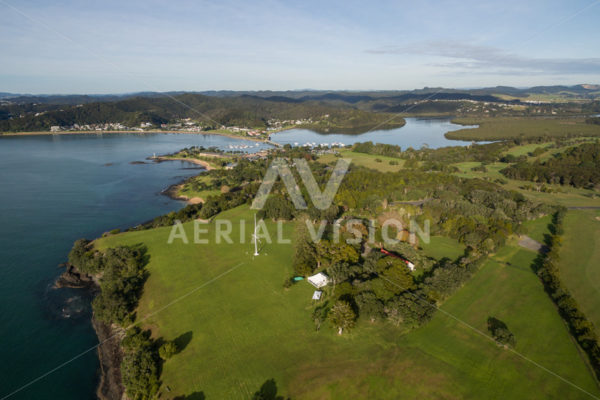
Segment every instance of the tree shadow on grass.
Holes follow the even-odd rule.
[[[193,336],[193,332],[192,331],[188,331],[188,332],[182,334],[173,340],[173,341],[176,345],[177,349],[176,355],[177,354],[184,350],[191,341]]]
[[[261,387],[258,391],[253,394],[252,400],[286,400],[285,398],[282,396],[278,396],[278,391],[275,379],[268,379]],[[291,400],[289,398],[286,399]]]
[[[191,394],[186,396],[178,396],[173,399],[175,400],[205,400],[206,398],[204,392],[195,392]]]

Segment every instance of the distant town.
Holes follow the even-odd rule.
[[[59,125],[54,125],[50,127],[50,132],[63,132],[96,131],[100,132],[105,131],[137,131],[142,132],[155,130],[197,133],[202,132],[214,131],[213,127],[208,127],[200,121],[194,120],[191,118],[182,118],[173,123],[154,124],[151,122],[143,122],[136,126],[128,126],[119,122],[95,123],[85,124]],[[216,131],[223,131],[256,138],[266,138],[271,133],[298,126],[307,125],[314,123],[313,118],[306,118],[294,120],[281,120],[273,119],[267,120],[267,129],[260,129],[241,126],[229,126],[221,125]],[[322,120],[326,119],[330,116],[326,114],[322,116]]]

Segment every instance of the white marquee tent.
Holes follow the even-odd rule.
[[[308,282],[318,289],[325,286],[329,283],[329,277],[325,274],[321,272],[307,278]]]

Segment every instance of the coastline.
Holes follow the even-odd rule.
[[[101,400],[110,400],[121,399],[124,397],[125,389],[121,377],[120,367],[123,355],[120,343],[124,335],[123,329],[106,324],[98,320],[92,315],[91,323],[99,342],[97,346],[97,353],[99,361],[99,378],[96,393],[97,397]],[[66,263],[62,265],[66,270],[55,280],[54,288],[72,288],[86,290],[90,292],[94,297],[100,292],[100,289],[97,277],[81,273],[72,265]]]
[[[43,131],[4,132],[0,132],[0,137],[30,136],[41,135],[57,135],[94,134],[142,134],[140,135],[149,134],[167,134],[172,133],[179,134],[202,135],[215,135],[233,138],[236,139],[273,144],[269,140],[253,137],[238,135],[231,133],[216,131],[205,131],[195,132],[171,130],[150,130],[146,131],[124,130],[114,131],[116,130],[103,130],[101,131],[61,131],[57,132]]]
[[[190,163],[203,166],[207,171],[215,169],[209,162],[202,160],[192,158],[176,157],[157,156],[151,159],[154,160],[158,162],[173,161],[181,161],[190,162]]]
[[[97,352],[100,365],[99,380],[96,392],[97,397],[101,400],[110,400],[121,399],[124,397],[125,389],[122,381],[120,368],[123,355],[122,349],[120,343],[125,333],[122,329],[110,326],[92,317],[92,325],[99,341]]]
[[[184,201],[188,204],[195,204],[204,203],[204,199],[199,197],[193,197],[189,198],[189,197],[179,194],[179,190],[182,188],[185,183],[185,181],[179,183],[171,185],[160,193],[174,200]]]

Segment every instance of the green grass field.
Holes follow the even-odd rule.
[[[523,225],[526,231],[526,235],[537,241],[541,243],[545,243],[546,236],[549,232],[549,226],[552,222],[552,215],[546,215],[544,217],[529,221],[524,222]]]
[[[455,260],[464,254],[464,246],[454,239],[442,236],[430,236],[430,243],[420,242],[420,246],[427,255],[436,259],[448,258],[451,260]]]
[[[572,135],[577,136],[600,136],[600,126],[590,124],[586,124],[584,118],[520,118],[498,117],[496,118],[464,118],[455,120],[454,122],[466,125],[471,125],[476,124],[480,126],[473,129],[462,129],[446,133],[447,139],[466,140],[499,140],[523,137],[540,137],[544,136],[557,137],[564,137]]]
[[[188,198],[201,198],[205,201],[208,196],[215,196],[221,194],[220,190],[196,190],[192,187],[194,182],[203,183],[209,183],[212,179],[209,175],[201,174],[192,178],[187,182],[183,186],[178,192],[179,196],[184,196]]]
[[[292,245],[264,244],[259,257],[252,257],[252,245],[249,240],[252,212],[241,206],[217,216],[234,221],[232,236],[236,244],[199,244],[167,243],[171,227],[120,234],[97,240],[98,248],[143,243],[148,247],[150,277],[146,283],[137,314],[138,319],[157,336],[170,340],[180,337],[191,339],[183,350],[165,363],[162,378],[162,399],[202,392],[209,399],[247,399],[268,379],[275,378],[281,393],[294,399],[342,399],[355,398],[388,399],[410,398],[477,399],[538,398],[586,398],[580,391],[467,328],[439,311],[428,325],[406,334],[388,324],[361,323],[356,329],[339,337],[328,325],[316,332],[311,317],[313,288],[303,281],[286,291],[282,283],[291,273]],[[489,261],[473,279],[443,306],[443,310],[484,331],[487,316],[495,316],[505,321],[517,338],[516,350],[595,395],[600,394],[552,304],[529,267],[536,254],[508,245]],[[454,244],[436,238],[440,256],[457,250]],[[239,244],[239,223],[242,219],[246,221],[246,244]],[[293,237],[294,223],[286,223],[283,230],[284,238]],[[193,224],[187,222],[185,228],[192,242]],[[275,223],[268,222],[269,231],[275,239]],[[211,233],[217,228],[214,221],[207,226]]]
[[[430,323],[418,330],[407,335],[406,343],[419,348],[452,366],[468,384],[461,388],[464,392],[456,397],[517,399],[524,398],[586,398],[586,395],[517,355],[498,347],[466,325],[486,333],[486,320],[490,315],[504,321],[515,336],[517,352],[597,396],[598,390],[592,377],[559,315],[530,267],[535,256],[533,252],[510,245],[500,250],[467,285],[443,305],[442,309],[465,323],[439,312]]]
[[[538,148],[545,148],[551,145],[552,141],[547,143],[536,143],[518,146],[513,147],[507,150],[504,154],[510,154],[516,157],[523,155],[527,155],[530,152],[532,152]]]
[[[565,219],[565,233],[560,255],[560,277],[580,305],[583,312],[594,324],[600,335],[600,214],[600,210],[570,210]]]
[[[404,160],[396,158],[376,155],[354,152],[349,149],[340,149],[339,152],[343,158],[348,158],[352,160],[352,164],[362,166],[384,172],[397,172],[403,168]],[[319,161],[323,163],[334,163],[337,161],[337,157],[332,154],[325,154],[319,158]],[[390,165],[390,161],[394,161],[398,163],[398,165]],[[377,160],[381,160],[381,162],[375,161]]]

